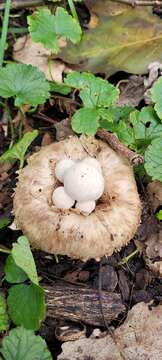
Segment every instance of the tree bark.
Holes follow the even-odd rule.
[[[122,303],[120,295],[111,292],[101,291],[100,295],[98,290],[90,288],[68,284],[62,283],[55,283],[54,286],[48,286],[44,287],[46,295],[47,312],[47,316],[57,319],[67,320],[74,321],[82,322],[89,325],[98,326],[104,326],[105,322],[109,324],[113,320],[117,318],[119,314],[123,313],[125,311],[125,307]]]

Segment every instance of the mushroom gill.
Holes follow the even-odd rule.
[[[16,224],[28,238],[33,247],[54,254],[66,255],[72,258],[77,258],[85,261],[90,258],[98,260],[104,255],[109,256],[115,251],[120,250],[122,246],[126,245],[134,235],[140,222],[141,206],[132,168],[128,162],[116,153],[103,141],[82,135],[80,138],[73,136],[63,141],[51,144],[43,148],[28,159],[28,165],[19,172],[19,177],[14,197],[14,212]],[[100,199],[97,201],[95,211],[86,217],[78,208],[64,209],[59,209],[53,205],[52,198],[53,192],[60,184],[55,175],[55,168],[58,161],[66,157],[72,160],[82,159],[88,156],[97,159],[101,166],[105,184],[104,192]]]

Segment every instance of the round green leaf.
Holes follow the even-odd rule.
[[[6,262],[4,270],[5,270],[5,279],[10,283],[19,283],[25,281],[28,277],[26,273],[19,267],[16,265],[14,260],[12,254],[10,254],[7,259]]]
[[[47,348],[47,346],[45,342],[40,336],[36,336],[33,331],[24,329],[23,327],[18,327],[11,330],[8,335],[3,338],[2,345],[0,352],[3,356],[3,360],[52,360],[52,357],[50,353]]]
[[[15,99],[15,106],[21,107],[23,105],[28,104],[32,106],[37,106],[38,104],[42,104],[49,98],[50,94],[49,92],[50,88],[49,84],[45,77],[44,73],[37,69],[38,68],[31,65],[12,63],[13,64],[8,64],[4,67],[0,69],[0,96],[5,98],[14,97]]]
[[[148,175],[152,177],[153,180],[157,180],[162,181],[162,137],[160,138],[158,138],[152,141],[152,143],[150,144],[145,152],[145,162],[144,166],[146,171]]]
[[[27,329],[38,330],[40,326],[41,321],[45,318],[45,299],[44,290],[40,287],[34,284],[28,285],[21,284],[13,286],[9,289],[9,293],[7,301],[9,314],[11,318],[15,325],[23,325]]]
[[[83,133],[89,135],[94,135],[96,132],[99,126],[99,116],[97,110],[93,109],[84,108],[80,109],[73,115],[72,120],[72,129],[77,133]]]

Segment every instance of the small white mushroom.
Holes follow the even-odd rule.
[[[75,207],[81,211],[82,212],[87,214],[88,215],[94,210],[96,205],[95,201],[91,200],[93,201],[79,202],[77,202]]]
[[[89,157],[87,157],[82,160],[82,162],[83,160],[85,164],[86,162],[86,164],[94,166],[101,174],[102,172],[101,167],[99,162],[95,158]]]
[[[56,176],[59,181],[63,183],[63,180],[65,172],[72,166],[74,165],[74,161],[70,159],[66,158],[67,159],[64,159],[60,161],[56,164],[55,173]]]
[[[79,161],[72,166],[69,170],[67,170],[64,176],[64,184],[65,190],[70,197],[75,200],[80,202],[99,199],[102,195],[104,190],[104,179],[101,173],[94,166],[87,164],[82,160],[83,161]]]
[[[74,205],[75,201],[71,199],[69,195],[65,192],[65,190],[63,186],[59,186],[61,187],[56,188],[53,193],[52,195],[52,199],[53,203],[57,208],[68,209],[72,207]]]

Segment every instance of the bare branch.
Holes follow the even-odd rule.
[[[97,136],[108,143],[112,149],[116,151],[121,155],[125,157],[129,160],[132,165],[139,165],[143,163],[144,162],[144,158],[142,155],[138,154],[131,150],[122,143],[119,140],[116,135],[108,132],[104,130],[98,130],[97,132]]]

